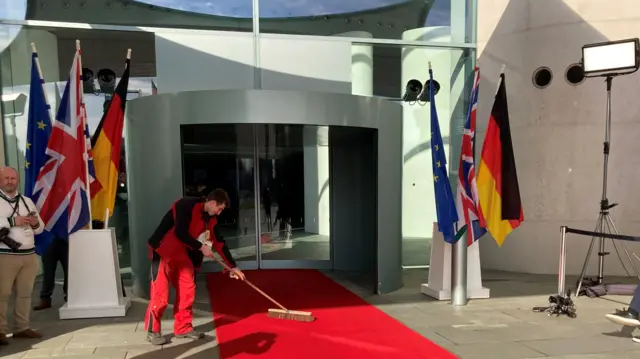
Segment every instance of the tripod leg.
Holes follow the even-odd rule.
[[[619,243],[615,240],[611,238],[611,242],[616,252],[616,254],[619,260],[622,265],[625,272],[626,272],[627,276],[632,276],[627,268],[627,267],[622,258],[618,245],[619,244],[624,248],[622,249],[626,251],[626,249],[623,242]],[[614,229],[611,226],[609,222],[609,217],[606,223],[607,227],[607,232],[604,233],[614,233]],[[627,252],[627,256],[629,259],[629,256]],[[632,261],[631,264],[633,265]]]
[[[622,241],[621,244],[630,263],[637,277],[640,279],[640,273],[635,265],[635,264],[626,246]],[[619,233],[613,221],[609,215],[607,214],[605,217],[608,223],[613,230],[611,232],[615,234],[619,234]],[[622,263],[622,264],[626,272],[626,266],[625,268],[624,263]],[[614,241],[616,240],[611,240]]]
[[[578,283],[575,295],[576,295],[576,299],[578,297],[580,292],[585,275],[588,267],[588,263],[592,253],[595,242],[595,241],[597,237],[592,237],[592,239],[586,256]],[[600,215],[597,223],[594,232],[599,232],[602,225],[602,215]]]

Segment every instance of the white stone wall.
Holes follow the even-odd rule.
[[[501,65],[505,63],[512,135],[526,222],[507,238],[501,249],[488,237],[481,241],[482,264],[484,268],[535,273],[557,273],[561,225],[589,230],[595,229],[602,187],[602,144],[604,140],[606,94],[603,78],[588,79],[577,87],[565,82],[565,70],[570,64],[580,61],[582,44],[640,37],[640,8],[637,0],[484,0],[478,2],[478,59],[482,76],[478,114],[478,142],[477,151],[479,155]],[[636,189],[640,176],[640,159],[637,155],[640,149],[640,73],[615,78],[613,85],[613,119],[608,192],[611,201],[621,203],[610,213],[618,228],[623,234],[640,235],[640,192]],[[569,235],[567,273],[579,273],[591,238]],[[553,82],[545,89],[536,89],[532,83],[532,73],[540,66],[548,66],[554,73]],[[612,245],[608,241],[605,275],[625,274]],[[597,261],[593,254],[588,273],[596,273]],[[640,244],[628,244],[629,249],[640,254]]]

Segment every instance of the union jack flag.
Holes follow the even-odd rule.
[[[64,238],[86,226],[90,221],[90,206],[87,181],[92,182],[95,176],[92,172],[89,135],[85,107],[83,102],[81,52],[78,48],[75,54],[73,62],[56,117],[46,151],[47,160],[40,170],[34,190],[39,195],[36,205],[45,224],[45,228],[56,236]]]
[[[475,142],[476,120],[476,112],[478,100],[479,80],[479,70],[477,66],[474,71],[474,82],[470,98],[467,118],[465,122],[462,141],[461,155],[458,172],[458,177],[456,199],[456,206],[459,220],[457,224],[458,231],[456,235],[458,240],[467,232],[467,244],[471,245],[486,233],[486,229],[481,227],[479,220],[479,214],[478,210],[479,202],[478,192],[476,184],[475,163],[474,158]]]

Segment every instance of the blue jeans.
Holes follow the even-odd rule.
[[[640,284],[639,284],[635,291],[630,304],[630,308],[638,313],[640,313]]]

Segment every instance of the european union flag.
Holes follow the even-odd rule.
[[[430,78],[429,85],[429,92],[431,116],[431,137],[432,159],[434,190],[437,214],[438,228],[443,235],[446,242],[451,243],[455,242],[455,231],[454,226],[458,219],[457,211],[454,198],[448,176],[446,162],[446,157],[436,109],[435,100],[433,73],[429,68],[429,74]]]
[[[50,107],[47,101],[44,88],[44,80],[40,72],[37,53],[34,51],[32,55],[31,78],[29,98],[29,102],[25,169],[25,195],[31,198],[35,204],[41,192],[34,193],[34,189],[40,169],[46,161],[46,155],[45,153],[51,132],[52,123],[50,112]],[[50,233],[46,231],[35,237],[35,249],[38,254],[43,255],[54,237]]]

